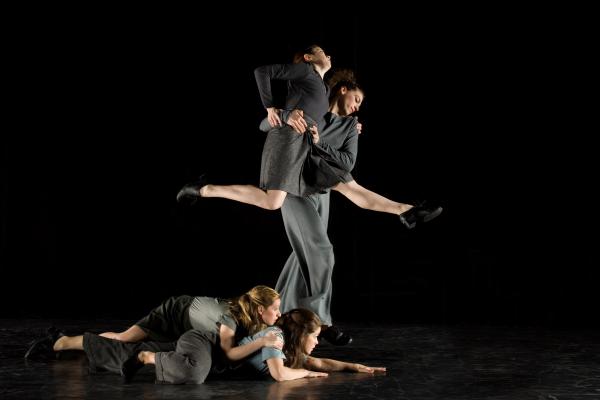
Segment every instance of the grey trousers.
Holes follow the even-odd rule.
[[[188,330],[175,342],[166,343],[156,342],[150,342],[128,343],[105,338],[95,334],[85,333],[83,340],[83,347],[88,357],[91,373],[101,369],[121,374],[121,367],[128,358],[144,350],[156,352],[155,356],[156,366],[155,364],[156,383],[177,384],[199,384],[203,383],[211,371],[213,356],[213,350],[216,344],[216,334],[192,330]]]
[[[335,260],[333,247],[328,237],[327,232],[329,213],[330,193],[318,194],[305,197],[300,197],[288,194],[281,209],[284,224],[289,241],[293,251],[289,257],[278,279],[276,289],[281,295],[281,308],[283,312],[299,307],[308,309],[316,313],[325,325],[332,325],[330,309],[332,293],[332,283],[331,279]]]

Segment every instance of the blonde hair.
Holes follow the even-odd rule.
[[[254,287],[244,294],[229,301],[231,314],[241,326],[247,329],[249,336],[266,328],[267,326],[263,321],[259,312],[259,306],[266,308],[272,305],[280,296],[278,292],[268,286],[260,285]]]

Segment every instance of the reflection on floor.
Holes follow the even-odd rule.
[[[103,373],[89,375],[87,361],[81,354],[72,353],[48,362],[31,362],[23,358],[28,343],[51,324],[75,334],[85,331],[99,332],[125,328],[130,321],[92,321],[0,320],[0,399],[56,398],[91,399],[139,398],[148,399],[366,399],[512,399],[600,399],[600,332],[592,330],[562,330],[543,328],[519,328],[468,326],[411,326],[391,325],[369,326],[342,324],[355,338],[350,346],[338,348],[322,343],[315,351],[314,356],[334,358],[376,366],[387,366],[388,373],[374,375],[334,372],[328,377],[283,382],[244,380],[211,380],[202,385],[154,385],[153,367],[145,366],[132,383],[123,384],[120,376]]]

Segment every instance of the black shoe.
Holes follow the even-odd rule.
[[[206,174],[202,174],[198,179],[183,186],[183,187],[178,193],[176,198],[178,203],[184,203],[190,205],[195,204],[200,197],[201,199],[200,189],[207,184]]]
[[[352,343],[352,337],[346,333],[345,333],[335,326],[331,325],[333,326],[326,327],[328,328],[323,327],[320,335],[319,336],[320,339],[324,339],[330,343],[337,346],[343,346]]]
[[[409,230],[415,227],[417,223],[421,223],[428,222],[440,215],[443,210],[443,208],[439,206],[429,206],[424,204],[415,206],[409,210],[399,215],[400,220]]]
[[[121,374],[125,383],[131,382],[136,373],[145,365],[138,359],[139,352],[136,352],[124,362],[121,368]]]
[[[57,354],[58,353],[54,351],[53,347],[55,343],[60,337],[65,336],[64,332],[52,326],[47,329],[46,335],[32,341],[30,346],[24,357],[24,358],[33,360],[46,359],[55,359]]]

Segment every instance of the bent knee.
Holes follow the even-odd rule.
[[[281,208],[283,204],[284,200],[285,199],[269,199],[266,203],[264,208],[265,208],[269,210],[277,210]]]
[[[198,367],[193,367],[189,369],[186,375],[185,383],[190,384],[203,384],[208,376],[211,367],[203,366],[196,366]]]

